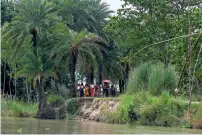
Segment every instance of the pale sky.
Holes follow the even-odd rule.
[[[115,11],[115,13],[117,9],[121,8],[121,6],[123,3],[123,1],[117,0],[103,0],[101,1],[106,2],[110,5],[110,9]]]

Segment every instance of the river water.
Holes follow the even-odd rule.
[[[131,124],[122,124],[124,125],[116,124],[110,124],[85,121],[77,120],[42,120],[31,118],[7,118],[3,117],[2,119],[1,117],[1,133],[8,134],[18,134],[16,133],[25,134],[72,134],[70,133],[77,134],[108,134],[122,134],[120,133],[129,134],[155,134],[159,133],[164,134],[168,133],[183,134],[189,133],[190,134],[202,134],[202,130],[192,129],[163,127],[147,126],[142,126]]]

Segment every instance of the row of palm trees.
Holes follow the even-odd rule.
[[[11,46],[14,52],[14,56],[16,56],[25,50],[27,53],[21,55],[24,61],[23,65],[21,62],[20,68],[15,75],[17,77],[25,77],[31,79],[38,94],[39,104],[39,113],[48,106],[46,103],[44,91],[44,85],[47,79],[51,77],[57,80],[60,78],[57,73],[59,68],[65,65],[68,70],[67,75],[70,75],[71,97],[76,96],[75,84],[76,82],[75,74],[77,73],[86,75],[88,83],[92,83],[94,79],[95,71],[97,71],[100,84],[104,75],[115,77],[119,80],[123,75],[122,67],[118,62],[120,54],[118,53],[113,45],[114,43],[108,39],[103,30],[104,27],[113,11],[109,10],[109,6],[105,3],[101,2],[101,0],[17,0],[12,2],[13,9],[11,22],[5,23],[2,29],[2,43],[6,46]]]

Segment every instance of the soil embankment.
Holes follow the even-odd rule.
[[[101,122],[105,121],[106,117],[105,115],[105,111],[114,112],[117,108],[119,104],[119,100],[117,99],[102,99],[96,98],[98,99],[94,99],[93,102],[84,102],[84,103],[81,107],[79,111],[79,116],[83,119],[91,120],[99,122],[100,120]]]
[[[69,112],[68,113],[68,108],[70,108],[70,111],[74,108],[76,115],[82,119],[86,120],[101,121],[105,121],[106,117],[104,112],[108,111],[109,112],[114,112],[117,108],[119,104],[119,100],[114,98],[73,98],[75,99],[70,99],[66,100],[64,104],[60,107],[59,108],[55,108],[56,113],[56,117],[57,119],[61,119],[65,117]]]

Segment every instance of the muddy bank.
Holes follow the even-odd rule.
[[[79,119],[77,118],[84,120],[90,120],[100,122],[104,122],[106,119],[106,112],[115,112],[119,104],[119,99],[113,98],[93,98],[89,97],[85,98],[85,97],[83,98],[74,98],[66,100],[64,104],[60,107],[59,108],[55,108],[56,115],[56,119],[62,119],[66,117],[69,117],[74,116],[74,118]]]
[[[80,106],[79,113],[78,115],[83,119],[86,120],[91,120],[99,122],[104,122],[106,119],[105,111],[106,113],[106,111],[111,112],[115,112],[119,104],[119,100],[117,99],[101,99],[97,98],[99,99],[95,99],[91,102],[87,101],[88,102],[84,102],[82,106]]]
[[[140,115],[134,110],[134,106],[131,108],[126,107],[119,99],[115,98],[79,98],[81,99],[76,99],[66,102],[67,109],[70,108],[67,111],[66,115],[72,114],[76,117],[73,118],[80,119],[86,121],[106,122],[109,123],[117,123],[124,124],[130,122],[139,122],[143,117],[144,119],[145,115]],[[167,125],[171,123],[162,126],[187,126],[185,125],[189,119],[188,117],[184,118],[186,116],[184,113],[183,117],[184,116],[183,118],[179,117],[178,119],[176,116],[177,120],[176,125]],[[202,128],[201,123],[201,121],[197,120],[192,120],[190,124],[190,128],[197,128],[201,129]],[[163,120],[165,119],[160,119],[159,122],[163,122],[166,121],[167,123],[167,119]],[[159,117],[162,118],[160,114],[156,114],[155,117]],[[159,126],[154,123],[149,124],[152,125],[157,126]],[[139,123],[139,124],[144,125],[149,125],[144,123]],[[161,110],[163,108],[162,106],[157,110]],[[149,116],[148,120],[154,117]],[[72,112],[72,110],[76,110]],[[122,109],[119,108],[121,107]]]

